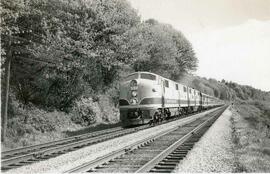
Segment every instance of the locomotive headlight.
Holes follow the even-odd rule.
[[[130,100],[130,103],[133,104],[137,104],[138,102],[139,101],[135,98],[134,98]]]
[[[131,92],[132,96],[132,97],[136,97],[137,95],[137,90],[136,92],[135,90]]]
[[[138,85],[136,80],[132,80],[130,83],[130,86],[133,87]]]

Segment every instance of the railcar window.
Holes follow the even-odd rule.
[[[189,89],[189,93],[191,94],[191,89]]]
[[[167,80],[164,81],[165,87],[169,88],[169,81]]]
[[[162,82],[162,80],[159,76],[158,78],[158,84],[160,85]]]
[[[134,74],[132,74],[125,77],[125,81],[133,80],[134,79],[138,79],[138,73]]]
[[[151,74],[143,73],[141,73],[141,78],[143,79],[156,80],[156,76]]]
[[[176,90],[179,90],[178,85],[177,83],[176,86]]]
[[[184,92],[188,91],[187,90],[185,86],[183,88]]]

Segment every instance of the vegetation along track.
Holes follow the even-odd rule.
[[[119,127],[94,132],[71,137],[59,140],[41,144],[14,149],[7,151],[1,152],[1,170],[4,171],[14,168],[20,167],[29,164],[39,161],[44,160],[75,150],[86,146],[104,141],[110,139],[121,136],[141,130],[149,128],[148,124],[143,126],[126,129]],[[180,118],[187,117],[194,114],[190,114]],[[173,121],[179,118],[175,118],[170,120],[169,121]],[[167,121],[163,123],[169,122]]]
[[[115,172],[120,173],[133,172],[164,172],[168,173],[173,171],[179,162],[181,160],[185,157],[188,152],[193,146],[215,121],[224,111],[228,107],[224,106],[219,109],[209,113],[205,117],[201,117],[190,123],[185,125],[176,127],[169,130],[161,134],[150,137],[114,152],[111,153],[97,159],[84,164],[68,171],[65,173],[82,172],[87,172],[110,173]]]

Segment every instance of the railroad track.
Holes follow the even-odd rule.
[[[54,141],[42,144],[35,145],[19,148],[14,149],[6,151],[1,152],[1,158],[4,159],[14,157],[17,155],[21,155],[36,151],[40,149],[47,148],[57,145],[61,145],[65,143],[81,140],[79,139],[82,139],[97,136],[111,132],[117,131],[123,129],[119,127],[115,127],[117,128],[108,129],[108,130],[97,131],[92,133],[88,133],[80,135],[62,139],[57,141]]]
[[[209,113],[204,117],[202,117],[188,124],[181,126],[173,128],[161,134],[150,137],[118,150],[97,159],[84,164],[68,171],[65,173],[84,172],[113,173],[115,172],[120,173],[143,173],[150,172],[167,173],[172,172],[182,159],[185,157],[189,150],[191,150],[193,146],[202,136],[215,121],[224,111],[228,107],[222,107]]]
[[[116,128],[104,130],[72,137],[59,140],[60,141],[55,141],[47,143],[20,148],[2,152],[1,157],[1,170],[4,171],[15,168],[35,162],[48,159],[68,152],[93,144],[107,140],[113,138],[138,131],[139,128],[124,129],[117,126]]]
[[[76,150],[83,147],[87,146],[104,141],[121,136],[139,131],[145,129],[150,128],[147,124],[142,126],[133,128],[125,129],[118,127],[101,131],[79,135],[80,136],[74,136],[56,141],[46,143],[42,144],[24,147],[2,152],[1,155],[1,171],[7,171],[7,170],[19,167],[40,161],[55,157],[68,152]],[[174,119],[163,122],[165,123],[179,119],[178,117]],[[190,114],[185,116],[181,118],[184,118],[195,114]]]

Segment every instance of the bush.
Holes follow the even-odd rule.
[[[120,94],[119,87],[115,85],[113,86],[106,91],[106,95],[110,98],[112,104],[113,102],[114,106],[114,107],[118,107],[119,97]]]
[[[30,134],[34,133],[34,128],[27,124],[24,124],[23,121],[18,118],[13,118],[15,119],[10,119],[8,122],[8,131],[7,135],[12,138],[13,137],[22,137],[26,134]]]
[[[71,120],[75,123],[83,126],[87,126],[96,122],[96,115],[90,108],[89,110],[88,108],[87,113],[81,114],[82,113],[73,114],[73,117],[72,115]]]
[[[240,101],[238,105],[238,108],[240,113],[243,117],[243,118],[247,120],[252,127],[257,129],[260,130],[266,129],[270,130],[270,111],[269,104],[268,102],[258,101]]]
[[[72,115],[71,119],[74,123],[79,124],[83,126],[87,126],[96,122],[97,121],[96,118],[97,118],[96,114],[93,110],[93,104],[94,102],[92,98],[88,97],[83,97],[83,98],[79,100],[76,102],[76,106],[74,108],[73,117]],[[95,98],[98,98],[96,95]]]

